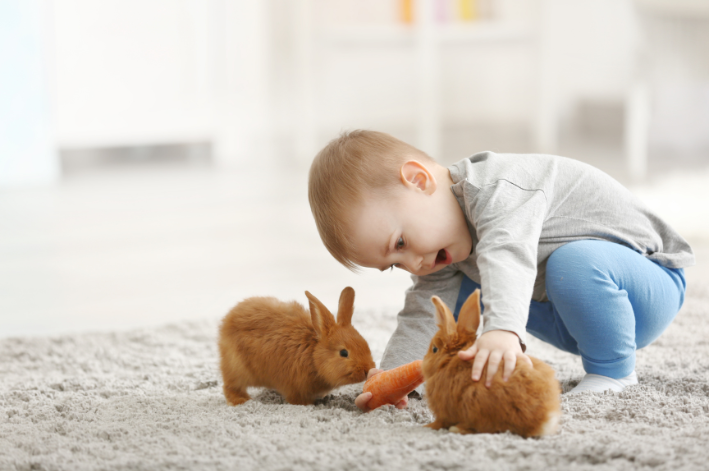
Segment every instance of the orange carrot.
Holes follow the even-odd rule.
[[[363,387],[363,393],[371,392],[372,396],[367,405],[370,409],[374,409],[386,404],[396,404],[402,400],[406,395],[420,385],[424,380],[422,370],[422,360],[417,360],[390,370],[384,371],[369,378],[365,383]]]

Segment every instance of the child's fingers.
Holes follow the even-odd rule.
[[[367,392],[367,393],[360,394],[355,400],[355,405],[363,412],[368,412],[371,410],[370,409],[367,404],[372,397],[372,393],[371,392]]]
[[[522,354],[518,354],[518,356],[528,363],[529,366],[533,368],[534,368],[533,362],[532,361],[530,357],[523,353]]]
[[[503,381],[508,381],[513,372],[515,368],[517,357],[515,353],[511,351],[507,351],[503,356],[504,360]]]
[[[479,380],[483,369],[488,359],[489,351],[485,349],[482,349],[477,352],[473,365],[472,372],[472,378],[475,382]]]
[[[377,374],[385,370],[383,370],[375,368],[373,368],[369,370],[367,374],[367,379],[368,379]]]
[[[462,350],[458,352],[458,356],[463,360],[471,360],[476,355],[477,351],[477,346],[478,345],[474,344],[466,350]]]
[[[494,350],[494,351],[490,353],[488,360],[488,367],[486,380],[485,385],[488,389],[491,386],[492,380],[497,371],[502,358],[502,352],[498,350]]]
[[[407,395],[394,406],[398,409],[403,409],[407,407],[408,405],[408,395]]]

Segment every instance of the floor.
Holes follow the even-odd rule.
[[[358,276],[339,266],[322,247],[308,207],[305,171],[261,174],[257,172],[220,172],[210,168],[164,167],[141,167],[74,177],[52,187],[0,193],[0,336],[47,334],[85,330],[104,330],[165,323],[178,319],[223,316],[237,301],[252,295],[269,295],[306,302],[304,291],[309,290],[329,306],[335,306],[341,289],[350,284],[357,290],[357,306],[391,305],[394,310],[409,280],[404,272],[385,273],[370,271]]]
[[[306,169],[263,165],[240,171],[224,171],[200,164],[161,162],[74,173],[52,187],[0,191],[0,337],[134,328],[185,319],[222,317],[237,301],[252,295],[270,295],[307,302],[303,292],[309,290],[334,309],[341,289],[348,285],[356,288],[356,307],[399,310],[410,280],[404,271],[382,273],[371,269],[354,275],[332,259],[321,244],[307,204]],[[653,173],[647,182],[630,188],[687,237],[697,251],[698,266],[688,270],[688,279],[703,283],[709,282],[709,166]],[[609,157],[590,161],[625,183],[619,160],[608,153],[598,153]],[[578,152],[581,160],[591,153]]]

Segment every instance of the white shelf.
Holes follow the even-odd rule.
[[[408,45],[413,44],[416,32],[413,25],[398,24],[396,25],[350,25],[332,26],[320,29],[316,34],[315,39],[324,43],[335,45],[368,45],[372,46],[393,45]]]
[[[448,43],[501,42],[524,41],[533,39],[535,29],[529,23],[495,20],[483,20],[469,24],[453,24],[434,30],[440,43]]]
[[[442,44],[474,43],[479,42],[525,41],[533,38],[534,30],[533,26],[528,23],[497,20],[480,20],[475,22],[440,25],[435,25],[432,32],[434,40]],[[414,25],[398,24],[391,25],[345,25],[320,29],[316,34],[316,39],[326,44],[360,46],[394,46],[413,45],[416,37],[417,31]]]

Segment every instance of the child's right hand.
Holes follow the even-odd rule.
[[[363,412],[368,412],[372,410],[368,407],[368,403],[372,396],[372,392],[367,392],[359,395],[355,400],[355,405]],[[401,409],[406,408],[408,404],[408,396],[407,396],[395,405],[396,408]],[[369,370],[367,376],[367,380],[373,376],[382,372],[384,370],[373,368]]]

